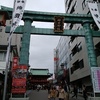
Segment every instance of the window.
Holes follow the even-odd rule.
[[[71,36],[70,41],[73,42],[76,36]]]
[[[78,51],[78,49],[77,44],[72,50],[72,55],[74,56]]]
[[[70,12],[72,14],[75,10],[76,2],[78,1],[76,1],[72,8]]]
[[[71,69],[71,74],[73,74],[74,70],[73,66]]]
[[[100,42],[95,45],[96,49],[95,50],[97,58],[99,55],[100,57]]]
[[[75,63],[74,61],[72,68],[71,66],[71,74],[73,74],[73,72],[80,68],[80,69],[84,67],[83,59],[79,61],[78,59]]]
[[[22,42],[22,38],[21,36],[21,40]]]
[[[79,64],[79,60],[78,60],[74,63],[73,64],[74,70],[76,70],[80,68]]]
[[[71,73],[72,75],[74,71],[78,69],[79,69],[79,61],[78,60],[74,63],[73,64],[71,68]]]
[[[82,50],[82,46],[80,42],[77,46],[78,48],[78,52]]]
[[[72,59],[72,52],[69,56],[70,62]]]
[[[86,6],[85,1],[87,0],[83,0],[82,5],[82,7],[83,11]]]
[[[80,70],[82,68],[84,68],[84,66],[83,59],[79,61]]]
[[[0,61],[5,61],[6,57],[6,52],[4,51],[0,51]]]
[[[73,28],[73,24],[70,24],[69,28],[70,27],[71,30]]]
[[[69,41],[68,46],[70,49],[71,45],[71,41]]]

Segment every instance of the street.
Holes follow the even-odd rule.
[[[28,92],[29,100],[48,100],[48,94],[47,90],[42,90],[38,91],[36,90],[31,90],[29,91]],[[72,94],[70,94],[70,96],[69,100],[80,100],[84,100],[82,96],[78,96],[78,98],[77,99],[75,98],[71,98]],[[58,98],[55,99],[58,100]]]

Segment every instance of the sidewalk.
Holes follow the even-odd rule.
[[[84,97],[83,99],[82,94],[78,94],[77,99],[75,98],[77,97],[73,97],[72,99],[72,95],[74,94],[70,93],[70,95],[69,100],[84,100]]]

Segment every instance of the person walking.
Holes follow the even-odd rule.
[[[58,95],[59,100],[65,100],[66,96],[65,91],[62,85],[60,85],[59,88],[59,97]]]
[[[87,90],[85,85],[83,85],[83,94],[84,100],[87,100],[88,96],[87,94]]]
[[[78,90],[76,85],[75,84],[73,89],[74,95],[73,94],[72,98],[76,96],[76,100],[77,98]]]
[[[55,100],[55,99],[57,95],[56,87],[52,87],[50,90],[50,100]]]
[[[69,95],[67,87],[67,84],[65,82],[64,86],[65,96],[65,100],[69,100]]]

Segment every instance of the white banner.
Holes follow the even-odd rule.
[[[26,2],[26,0],[15,0],[14,3],[13,13],[12,18],[12,24],[11,28],[10,33],[11,34],[14,32],[18,25],[23,16],[24,11]]]
[[[100,15],[97,4],[96,2],[88,2],[88,5],[93,18],[95,22],[99,29],[100,29]]]

